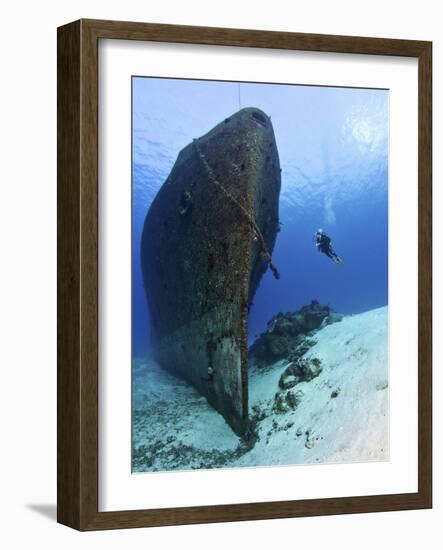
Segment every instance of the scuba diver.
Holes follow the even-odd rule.
[[[336,263],[338,264],[342,263],[342,261],[335,252],[332,248],[331,243],[331,238],[324,233],[323,229],[318,229],[314,237],[316,246],[318,251],[323,253],[330,258]]]

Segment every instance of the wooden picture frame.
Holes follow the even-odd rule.
[[[80,530],[90,530],[249,520],[430,508],[432,504],[432,274],[432,42],[389,39],[307,34],[92,20],[80,20],[58,28],[58,490],[58,522]],[[98,199],[98,43],[100,39],[149,41],[343,53],[418,58],[419,115],[418,132],[419,285],[418,430],[418,492],[411,493],[190,507],[109,512],[98,512]]]

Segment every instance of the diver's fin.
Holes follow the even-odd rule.
[[[341,258],[337,257],[335,259],[334,257],[334,262],[337,264],[342,264],[343,262],[343,260]]]

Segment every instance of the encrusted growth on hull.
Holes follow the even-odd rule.
[[[191,382],[225,418],[238,435],[248,431],[247,317],[249,306],[261,277],[269,265],[278,227],[278,201],[280,189],[280,166],[271,121],[261,110],[250,108],[240,111],[217,126],[207,134],[181,151],[171,172],[150,207],[143,230],[141,254],[143,276],[151,317],[154,353],[160,365]]]

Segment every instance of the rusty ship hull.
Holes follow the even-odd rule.
[[[224,120],[205,135],[186,146],[179,154],[170,174],[151,204],[144,223],[141,246],[141,264],[151,321],[151,341],[154,357],[161,366],[191,383],[225,419],[238,435],[248,433],[248,370],[247,329],[248,311],[261,277],[271,264],[270,260],[279,226],[278,206],[281,181],[279,157],[270,118],[259,109],[247,108]]]

